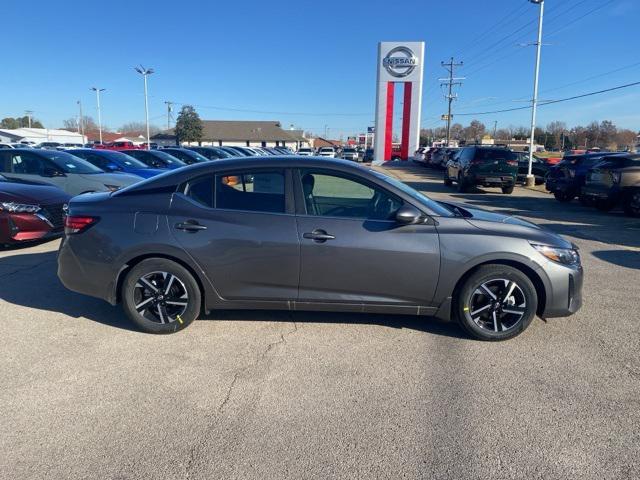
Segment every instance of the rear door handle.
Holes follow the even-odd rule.
[[[315,231],[309,232],[303,234],[303,238],[313,240],[318,243],[323,243],[328,240],[332,240],[336,238],[334,235],[329,234],[325,231],[320,229],[316,229]]]
[[[186,221],[188,222],[184,222],[176,224],[175,227],[176,229],[194,233],[200,231],[207,230],[207,227],[203,225],[198,224],[197,222],[191,221]]]

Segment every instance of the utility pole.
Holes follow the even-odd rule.
[[[458,78],[454,77],[454,72],[455,68],[463,66],[463,62],[455,63],[453,57],[451,57],[449,63],[441,62],[441,65],[448,70],[449,74],[448,78],[440,79],[441,85],[448,85],[448,94],[444,97],[448,99],[448,113],[446,118],[447,124],[446,131],[447,129],[446,140],[447,148],[450,144],[450,137],[452,114],[452,102],[458,96],[453,94],[453,86],[462,86],[461,80],[464,80],[463,76]]]
[[[95,87],[91,87],[91,91],[92,90],[96,92],[97,108],[98,117],[99,135],[99,141],[101,145],[103,143],[102,134],[101,108],[100,103],[100,93],[106,90],[107,89]]]
[[[170,130],[171,126],[171,122],[173,109],[173,102],[169,101],[168,101],[163,102],[167,105],[167,130]]]
[[[534,75],[534,89],[532,103],[532,114],[529,155],[528,173],[526,179],[526,186],[535,186],[535,179],[532,173],[532,168],[535,139],[536,116],[537,112],[539,77],[541,53],[544,9],[544,0],[529,0],[531,3],[540,5],[539,13],[538,36],[536,46],[536,59]]]
[[[494,121],[493,136],[494,144],[496,139],[497,125],[497,121],[498,120]]]
[[[26,110],[25,113],[28,118],[28,128],[31,128],[32,124],[32,116],[34,112],[30,110]]]

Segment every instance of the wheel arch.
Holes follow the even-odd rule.
[[[195,269],[185,261],[175,256],[163,253],[151,253],[147,254],[142,254],[135,257],[126,262],[124,266],[119,271],[114,286],[114,290],[112,294],[113,304],[121,303],[122,295],[121,291],[122,285],[129,271],[144,260],[151,259],[165,259],[176,263],[186,269],[194,278],[197,284],[201,294],[202,308],[205,308],[206,302],[206,298],[209,293],[205,287],[205,283]]]
[[[520,271],[530,279],[534,286],[538,299],[536,314],[540,316],[545,311],[547,300],[547,291],[544,282],[538,273],[529,266],[519,261],[508,259],[497,259],[495,260],[487,260],[481,263],[475,265],[468,269],[457,281],[452,292],[452,299],[451,306],[454,307],[458,292],[466,280],[481,267],[488,265],[507,265]]]

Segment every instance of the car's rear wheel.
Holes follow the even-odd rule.
[[[170,260],[159,258],[153,258],[142,261],[129,271],[122,285],[121,295],[123,302],[123,308],[130,319],[145,332],[159,334],[176,332],[186,327],[197,318],[200,313],[201,303],[201,293],[198,285],[191,273],[179,264]]]
[[[640,190],[635,190],[626,195],[623,202],[623,206],[625,214],[629,216],[636,217],[640,217]]]
[[[570,191],[557,191],[553,193],[556,200],[563,203],[572,201],[575,197],[575,193],[574,193]]]
[[[512,185],[507,187],[502,187],[502,193],[505,194],[512,194],[514,190],[514,186]]]
[[[462,327],[471,335],[482,340],[504,340],[517,336],[525,330],[534,318],[538,304],[537,292],[532,282],[524,273],[517,269],[506,265],[486,265],[479,268],[467,278],[455,297],[454,312]]]

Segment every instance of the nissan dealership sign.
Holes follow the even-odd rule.
[[[412,50],[403,46],[394,48],[384,57],[382,62],[384,67],[389,74],[395,77],[400,78],[410,75],[418,65],[418,59],[414,54]]]

